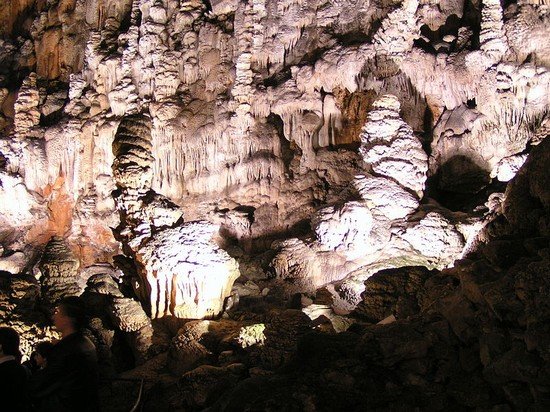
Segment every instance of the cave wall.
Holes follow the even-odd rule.
[[[109,260],[131,242],[122,231],[129,204],[117,202],[117,150],[113,144],[121,124],[130,116],[146,116],[151,122],[145,138],[150,142],[150,190],[180,210],[186,221],[205,220],[220,226],[221,244],[234,242],[247,251],[269,250],[272,240],[308,234],[315,238],[304,246],[324,263],[316,269],[298,268],[306,278],[315,270],[325,273],[315,285],[341,279],[359,270],[356,284],[389,259],[399,259],[381,266],[398,266],[429,253],[429,266],[454,260],[470,245],[483,222],[472,210],[484,203],[490,183],[508,181],[525,161],[531,148],[547,136],[550,77],[548,70],[548,7],[526,0],[503,7],[499,1],[448,1],[435,6],[426,1],[230,1],[148,1],[70,0],[64,1],[16,1],[0,6],[0,129],[1,174],[0,239],[6,258],[17,252],[23,253],[18,269],[32,266],[51,235],[65,237],[84,266]],[[372,193],[390,191],[390,185],[358,187],[354,176],[368,174],[402,183],[407,174],[381,173],[377,150],[363,156],[378,143],[361,137],[376,119],[367,119],[375,101],[389,93],[399,102],[399,115],[415,137],[428,160],[427,176],[421,171],[419,188],[404,187],[417,198],[418,204],[402,215],[381,221],[370,238],[351,239],[357,221],[340,214],[341,241],[324,238],[322,207],[338,209],[346,202],[361,200],[371,216],[384,214]],[[431,229],[448,227],[456,250],[447,257],[425,246]],[[460,212],[471,213],[465,217],[430,207],[448,195],[477,198]],[[273,268],[279,278],[297,278],[284,268],[293,258]],[[408,157],[411,147],[396,144],[397,157]],[[383,254],[376,255],[368,242],[388,245]],[[285,256],[285,245],[273,248]]]

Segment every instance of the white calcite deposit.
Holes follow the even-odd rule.
[[[105,390],[100,391],[105,410],[494,410],[550,410],[549,259],[550,11],[549,0],[0,0],[0,324],[16,328],[26,360],[38,341],[57,339],[48,315],[62,296],[79,295],[91,317],[85,332],[96,346]]]
[[[355,300],[365,278],[381,268],[416,264],[441,268],[451,265],[485,222],[475,208],[483,207],[492,183],[510,181],[535,147],[548,135],[550,73],[548,56],[549,12],[544,2],[522,1],[504,6],[497,0],[465,5],[464,1],[379,3],[365,1],[283,0],[214,1],[182,0],[84,0],[76,2],[29,2],[17,0],[9,7],[0,7],[0,155],[0,240],[5,264],[11,272],[31,267],[49,238],[62,236],[85,266],[106,261],[121,251],[134,260],[141,283],[136,293],[151,314],[198,317],[218,315],[237,275],[236,264],[223,250],[231,244],[248,253],[275,251],[275,259],[262,263],[262,271],[270,267],[275,282],[311,290],[334,281]],[[446,196],[479,196],[455,213],[444,208]],[[7,258],[21,252],[26,258],[13,266]],[[219,267],[211,287],[207,268]],[[187,266],[196,252],[197,274]]]
[[[205,222],[190,222],[176,228],[164,230],[136,251],[137,268],[143,268],[146,278],[152,317],[171,315],[183,318],[202,318],[215,316],[222,310],[225,297],[229,296],[233,283],[239,275],[237,263],[226,252],[215,245],[211,239],[219,227]]]
[[[347,300],[356,301],[362,291],[361,281],[376,271],[388,267],[398,267],[408,265],[423,265],[442,268],[450,264],[462,254],[466,239],[462,232],[473,223],[464,224],[457,218],[453,223],[436,211],[427,211],[420,205],[428,169],[427,156],[421,146],[421,142],[399,115],[400,105],[395,96],[385,95],[376,100],[362,130],[360,152],[363,156],[365,173],[356,176],[353,182],[361,200],[320,209],[311,221],[315,232],[315,240],[309,244],[297,240],[278,245],[279,254],[272,263],[280,278],[286,280],[296,278],[300,284],[308,284],[314,288],[336,281],[344,280],[344,288],[348,289]],[[344,279],[351,274],[350,283]],[[462,231],[455,224],[461,223]],[[351,272],[364,274],[354,276]],[[452,214],[448,211],[441,210],[446,214]],[[292,264],[287,263],[290,258]]]

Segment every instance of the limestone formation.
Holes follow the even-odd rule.
[[[548,293],[547,271],[549,260],[547,235],[519,230],[523,223],[513,219],[503,224],[510,226],[505,238],[491,240],[468,259],[447,270],[429,273],[424,268],[410,268],[381,272],[368,280],[360,312],[374,322],[392,312],[399,318],[391,323],[355,325],[352,331],[335,335],[317,332],[305,336],[300,343],[297,354],[301,368],[258,379],[251,378],[243,381],[216,402],[214,408],[229,411],[229,405],[243,410],[253,405],[277,405],[279,409],[290,408],[288,398],[299,408],[338,408],[342,406],[365,409],[374,408],[412,408],[444,410],[450,407],[479,408],[544,408],[548,406],[547,392],[548,327],[539,320],[546,319],[548,309],[544,302]],[[532,156],[520,171],[508,196],[509,205],[520,202],[538,176],[542,162],[547,158],[548,148],[533,150]],[[507,254],[507,260],[489,260],[491,250],[504,249],[515,248],[515,254]],[[544,197],[549,186],[532,190],[529,200]],[[317,384],[332,388],[331,392],[319,391]],[[548,217],[547,209],[541,213],[533,211],[529,214]],[[253,386],[255,396],[245,397]],[[397,299],[392,290],[402,290]]]
[[[363,173],[356,176],[353,183],[361,199],[321,209],[316,214],[311,221],[316,237],[314,242],[306,243],[297,239],[276,244],[278,254],[272,263],[278,278],[294,281],[292,289],[311,290],[335,281],[343,281],[339,288],[351,307],[359,301],[359,295],[364,289],[362,282],[378,270],[419,263],[431,268],[436,267],[443,268],[450,264],[463,253],[466,238],[474,236],[468,228],[474,227],[476,221],[465,222],[454,216],[450,220],[444,215],[451,216],[450,211],[424,209],[420,204],[427,176],[428,162],[420,142],[411,129],[399,116],[400,105],[395,96],[385,95],[375,101],[362,131],[360,152],[365,160]]]
[[[140,366],[127,376],[146,377],[144,409],[289,410],[477,409],[496,410],[547,409],[548,357],[544,278],[548,244],[548,137],[550,130],[550,11],[546,0],[497,1],[239,0],[13,0],[0,3],[0,320],[21,332],[26,356],[36,341],[55,337],[42,311],[64,295],[81,295],[92,314],[91,335],[104,355],[113,354],[118,369]],[[133,384],[119,382],[112,387],[122,395],[106,401],[115,410],[132,410]]]
[[[372,171],[375,175],[388,178],[399,183],[403,188],[416,194],[418,198],[422,198],[426,178],[427,166],[427,157],[417,137],[413,135],[412,129],[399,117],[400,105],[395,96],[388,95],[380,98],[373,104],[373,109],[369,114],[361,135],[361,147],[360,151],[363,156],[365,162],[369,164]]]
[[[178,333],[171,343],[168,354],[168,366],[171,371],[179,375],[196,367],[202,362],[206,362],[212,356],[212,352],[202,342],[204,335],[209,332],[211,321],[191,321],[178,331]]]
[[[20,252],[15,252],[15,253],[5,256],[0,257],[0,271],[7,272],[13,274],[17,274],[22,273],[25,267],[28,263],[27,258],[24,253]]]
[[[150,320],[147,316],[138,302],[127,298],[114,297],[111,304],[110,312],[112,315],[113,322],[117,328],[125,332],[134,332],[148,326],[150,327]]]
[[[53,305],[60,299],[67,296],[79,296],[83,290],[78,281],[80,263],[68,247],[63,239],[59,237],[53,237],[47,244],[39,264],[41,275],[40,281],[42,288],[42,298],[46,304]]]
[[[265,330],[267,326],[263,323],[254,323],[250,321],[241,321],[224,319],[217,321],[190,321],[178,330],[176,337],[172,340],[168,353],[168,367],[175,375],[180,375],[202,364],[210,364],[217,358],[219,363],[224,363],[224,358],[246,361],[248,353],[261,350],[266,342]]]
[[[365,291],[362,296],[362,301],[358,304],[354,313],[358,316],[372,322],[378,322],[392,315],[397,319],[403,319],[416,314],[420,311],[418,300],[421,291],[425,281],[433,274],[424,268],[414,267],[406,267],[398,269],[391,269],[380,271],[368,279],[365,283]]]
[[[235,261],[211,240],[218,227],[206,222],[189,222],[179,226],[183,214],[171,201],[151,190],[153,171],[152,145],[150,139],[150,123],[139,116],[131,116],[124,119],[119,126],[113,144],[114,161],[113,170],[120,192],[117,199],[123,225],[120,230],[131,255],[135,258],[141,279],[141,288],[135,291],[145,304],[153,318],[170,315],[182,318],[195,318],[213,317],[221,312],[225,298],[229,296],[232,284],[238,276],[238,267]]]
[[[225,297],[229,296],[233,282],[239,276],[238,265],[228,254],[211,240],[218,227],[206,222],[189,222],[179,227],[165,230],[159,233],[137,250],[136,259],[139,268],[142,268],[148,290],[150,310],[152,318],[170,315],[182,318],[209,318],[221,313]]]
[[[37,78],[36,73],[31,73],[23,82],[19,91],[17,99],[14,105],[15,113],[15,117],[14,121],[16,126],[15,131],[18,136],[23,139],[29,137],[33,128],[39,124],[40,116],[40,112],[38,108],[39,102],[39,93],[36,82]]]
[[[363,175],[357,175],[353,182],[362,199],[369,205],[371,210],[380,217],[384,216],[391,220],[395,220],[404,218],[414,212],[418,206],[419,202],[416,196],[408,191],[397,182],[383,177],[378,177],[368,174]]]
[[[110,359],[110,353],[113,343],[113,337],[116,331],[124,336],[126,343],[131,350],[136,364],[141,364],[150,357],[150,351],[152,344],[153,331],[151,320],[146,314],[140,303],[123,295],[120,285],[116,283],[117,273],[110,265],[98,265],[83,269],[89,276],[86,287],[82,297],[91,316],[90,328],[99,344],[106,347],[104,356]]]

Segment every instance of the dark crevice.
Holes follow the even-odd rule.
[[[278,115],[271,113],[267,119],[268,123],[272,125],[275,129],[279,138],[281,150],[281,157],[285,167],[285,169],[292,179],[292,172],[290,169],[290,164],[292,160],[296,154],[296,150],[293,150],[291,142],[287,140],[284,134],[283,127],[284,127],[282,119]]]
[[[479,49],[480,43],[479,39],[481,28],[481,2],[476,4],[471,0],[467,0],[464,5],[464,8],[462,20],[462,26],[466,26],[471,28],[473,33],[471,41],[471,49],[475,50]]]
[[[311,65],[318,61],[329,48],[328,47],[324,47],[322,48],[316,48],[312,50],[307,52],[300,60],[297,65],[300,66]]]
[[[424,132],[421,134],[422,140],[421,138],[422,148],[429,157],[431,154],[431,145],[433,141],[433,129],[432,124],[433,126],[434,116],[428,105],[426,108],[424,112],[423,125]]]
[[[351,46],[360,45],[370,42],[372,36],[368,33],[360,31],[355,31],[357,32],[337,33],[332,34],[333,37],[338,40],[338,43],[342,45],[347,47]]]
[[[263,86],[268,87],[274,87],[274,88],[280,85],[281,85],[292,78],[290,68],[281,71],[274,74],[274,75],[267,78],[263,80]]]

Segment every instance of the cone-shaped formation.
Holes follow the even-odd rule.
[[[375,101],[362,130],[360,151],[365,163],[365,173],[357,176],[353,182],[361,200],[323,208],[311,220],[317,240],[308,244],[296,239],[278,243],[278,254],[272,263],[278,277],[304,289],[312,289],[328,283],[345,279],[341,287],[350,302],[355,304],[364,288],[363,281],[380,269],[413,265],[442,268],[454,261],[463,252],[464,238],[457,228],[455,219],[449,211],[422,208],[419,201],[422,197],[428,169],[427,156],[411,128],[399,115],[400,105],[398,99],[391,95],[384,95]]]
[[[151,130],[151,123],[149,117],[145,115],[133,115],[123,119],[118,128],[113,144],[113,154],[116,156],[113,165],[114,175],[118,186],[123,188],[146,191],[151,186],[153,157],[151,153],[152,145],[150,140]]]
[[[42,297],[44,302],[51,305],[55,304],[58,300],[66,296],[78,296],[83,291],[77,280],[80,263],[68,247],[62,238],[53,236],[46,246],[45,250],[39,265],[42,275],[40,280],[42,287]]]
[[[141,284],[136,287],[136,292],[154,318],[170,315],[182,318],[194,318],[213,317],[221,312],[225,298],[230,294],[233,283],[239,275],[237,262],[211,240],[219,227],[206,222],[190,222],[181,224],[182,214],[177,205],[151,190],[153,156],[151,155],[150,122],[146,116],[134,115],[124,119],[118,128],[113,145],[115,160],[113,164],[114,174],[121,192],[116,201],[121,212],[122,222],[119,232],[128,252],[136,261]],[[142,327],[142,322],[126,324],[123,319],[119,321],[117,313],[128,311],[128,302],[123,305],[120,301],[115,308],[115,321],[124,330]]]
[[[414,135],[411,127],[401,119],[399,114],[400,104],[396,97],[391,95],[385,95],[374,102],[373,109],[368,115],[367,121],[361,133],[361,146],[360,151],[364,158],[365,162],[369,164],[374,174],[387,178],[399,183],[405,189],[417,194],[418,198],[422,198],[428,168],[427,157],[418,138]]]

